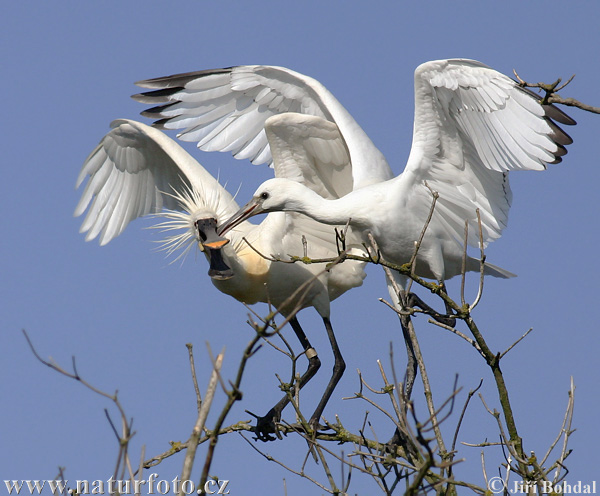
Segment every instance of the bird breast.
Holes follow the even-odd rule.
[[[269,269],[271,262],[262,257],[251,248],[242,240],[239,244],[233,247],[229,245],[223,248],[225,263],[233,270],[234,276],[227,280],[212,280],[215,287],[220,291],[231,296],[244,303],[251,304],[263,301],[267,301],[266,286],[268,281]]]

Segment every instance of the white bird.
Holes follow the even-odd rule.
[[[324,86],[314,79],[282,67],[262,66],[239,66],[231,68],[201,71],[140,81],[137,85],[152,90],[132,97],[139,102],[159,105],[141,114],[153,118],[161,118],[153,126],[165,129],[184,129],[177,137],[186,141],[196,141],[201,151],[230,151],[236,159],[250,159],[255,164],[265,163],[274,165],[276,176],[302,182],[324,198],[336,199],[355,189],[394,177],[385,158],[348,112]],[[301,254],[300,235],[308,237],[309,256],[328,257],[337,256],[331,229],[315,223],[308,224],[306,216],[267,219],[251,242],[262,253]],[[324,320],[335,358],[333,374],[324,394],[310,420],[311,425],[316,426],[328,400],[344,371],[345,365],[329,321],[329,301],[321,297],[315,307]],[[265,264],[272,271],[268,288],[271,302],[277,292],[285,299],[301,281],[292,279],[289,264],[274,264],[258,258],[253,251],[246,249],[255,264]],[[364,276],[362,265],[351,265],[352,269],[335,267],[328,276],[328,294],[330,299],[359,284]],[[299,162],[293,155],[277,154],[282,139],[294,141],[303,157]],[[272,409],[258,424],[268,424],[268,417],[276,419],[285,403],[274,414]],[[292,324],[305,348],[310,346],[305,337],[300,337],[299,324],[292,318]],[[294,235],[294,244],[289,241],[281,248],[281,238],[288,232]],[[320,240],[329,235],[324,246]],[[252,285],[249,291],[256,292],[256,286]],[[233,271],[249,269],[232,267]],[[227,217],[218,217],[221,224]],[[307,375],[314,367],[310,363]],[[313,271],[323,271],[315,267]]]
[[[483,243],[488,243],[498,238],[506,225],[511,201],[508,172],[514,170],[544,170],[547,163],[559,163],[572,139],[551,120],[570,125],[576,123],[554,106],[540,104],[536,95],[520,87],[516,82],[479,62],[461,59],[426,62],[415,71],[415,112],[412,148],[404,172],[396,177],[357,189],[339,199],[324,198],[301,183],[281,178],[271,179],[259,186],[250,202],[239,210],[222,228],[222,234],[252,216],[265,212],[281,211],[302,213],[322,223],[339,225],[349,222],[356,232],[372,233],[385,260],[400,266],[410,261],[432,206],[432,190],[439,194],[433,215],[421,243],[416,261],[416,274],[442,282],[461,273],[465,222],[468,222],[468,245],[478,246],[480,240],[476,210],[480,212]],[[290,129],[289,135],[278,141],[279,150],[271,149],[273,155],[293,156],[301,169],[305,158]],[[488,264],[484,273],[507,278],[513,274]],[[469,257],[466,269],[472,271],[480,270],[479,261]]]
[[[362,263],[343,263],[325,272],[323,266],[285,263],[265,259],[256,252],[284,260],[289,258],[288,254],[305,255],[314,258],[330,258],[338,255],[335,234],[332,228],[295,213],[275,213],[267,216],[259,226],[244,221],[228,233],[229,243],[216,235],[217,224],[232,216],[238,207],[231,195],[195,160],[175,142],[159,130],[131,120],[116,120],[111,125],[112,129],[86,159],[77,181],[78,188],[87,176],[88,181],[75,211],[77,217],[89,209],[80,230],[87,233],[86,241],[99,237],[101,246],[108,243],[122,232],[131,220],[167,209],[163,214],[168,220],[162,226],[169,230],[182,228],[184,232],[166,239],[166,247],[170,252],[183,248],[189,250],[196,242],[210,261],[212,282],[221,291],[245,303],[268,302],[287,318],[303,347],[309,362],[308,368],[300,380],[300,387],[304,386],[318,370],[320,361],[295,316],[297,310],[313,306],[322,317],[335,357],[334,371],[329,384],[311,420],[316,425],[345,367],[330,321],[330,302],[348,290],[361,285],[365,275]],[[297,139],[305,142],[307,147],[315,151],[309,168],[286,170],[283,161],[275,161],[276,177],[291,177],[308,182],[325,197],[336,198],[352,190],[353,179],[346,152],[337,153],[339,142],[321,137],[340,133],[335,124],[314,116],[293,114]],[[270,434],[288,401],[287,395],[263,417],[259,418],[256,435],[263,440],[273,439]],[[287,113],[271,118],[270,137],[274,140],[282,126],[287,127]]]
[[[386,257],[401,264],[409,260],[430,209],[432,198],[429,188],[438,190],[440,197],[417,260],[417,273],[443,281],[459,273],[461,264],[464,220],[470,221],[469,244],[477,244],[479,240],[475,210],[480,209],[486,243],[498,237],[506,223],[511,197],[506,171],[514,168],[541,169],[545,162],[557,162],[571,139],[552,123],[548,117],[570,124],[575,123],[553,107],[539,105],[535,96],[517,86],[513,81],[477,62],[463,60],[424,63],[416,72],[416,109],[413,148],[405,173],[395,179],[384,157],[350,115],[321,84],[312,79],[284,68],[263,66],[245,66],[183,74],[139,82],[140,86],[155,90],[132,97],[142,103],[161,104],[142,114],[159,120],[154,124],[160,128],[181,130],[179,139],[197,142],[199,148],[206,151],[231,151],[236,158],[249,158],[253,163],[272,162],[293,177],[293,182],[276,179],[259,188],[252,201],[232,218],[236,224],[246,218],[268,210],[302,211],[327,223],[344,224],[349,220],[360,232],[373,231]],[[311,139],[331,143],[326,154],[346,155],[352,169],[352,193],[339,200],[326,193],[330,188],[346,181],[349,176],[335,174],[315,188],[315,181],[307,171],[321,151],[312,147],[303,118],[298,113],[313,115]],[[486,272],[502,278],[513,274],[486,263]],[[468,270],[479,270],[479,263],[470,258]],[[392,284],[388,281],[391,297],[399,303]],[[337,127],[327,128],[325,121],[335,123]],[[404,279],[396,275],[397,283]]]

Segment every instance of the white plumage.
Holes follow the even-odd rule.
[[[224,232],[238,222],[262,212],[293,211],[305,214],[323,223],[340,224],[349,221],[355,232],[372,233],[385,259],[399,265],[409,262],[432,205],[432,191],[439,193],[439,199],[418,253],[416,271],[419,275],[443,281],[461,273],[465,220],[469,226],[468,244],[478,247],[479,237],[476,210],[480,211],[484,245],[497,239],[506,225],[511,201],[508,172],[512,170],[543,170],[547,163],[559,163],[572,139],[550,119],[566,124],[575,124],[571,119],[553,106],[541,105],[535,96],[504,75],[476,61],[456,59],[428,62],[418,67],[415,73],[415,116],[412,148],[404,172],[396,177],[359,188],[339,199],[326,199],[298,183],[277,178],[265,182],[257,190],[252,200],[227,222]],[[273,155],[293,155],[300,168],[303,158],[290,128],[278,143],[284,151],[272,150]],[[485,273],[507,278],[511,273],[488,264]],[[479,270],[478,260],[469,257],[466,270]]]
[[[172,250],[198,239],[195,221],[208,215],[215,217],[232,242],[221,250],[235,277],[228,280],[212,280],[220,290],[244,302],[270,301],[286,316],[295,307],[314,306],[324,320],[335,358],[334,374],[310,422],[315,426],[345,367],[329,319],[329,301],[363,281],[363,265],[347,262],[321,274],[305,296],[288,307],[283,304],[296,288],[322,270],[318,267],[277,263],[264,259],[248,246],[243,237],[259,252],[284,258],[289,254],[303,254],[301,236],[306,236],[309,258],[334,257],[337,253],[332,229],[323,224],[342,225],[349,221],[353,234],[363,239],[371,231],[385,259],[398,265],[409,261],[432,205],[432,190],[440,195],[418,254],[416,273],[442,281],[461,273],[465,221],[469,226],[468,244],[478,246],[479,238],[476,210],[480,211],[484,244],[497,239],[506,225],[511,201],[508,172],[512,170],[541,170],[549,163],[558,163],[571,139],[551,119],[567,125],[575,122],[552,105],[541,105],[535,96],[509,78],[476,61],[457,59],[424,63],[415,71],[415,116],[412,149],[404,172],[395,178],[382,154],[339,102],[316,80],[281,67],[243,66],[183,74],[142,81],[136,84],[151,90],[132,97],[140,102],[158,105],[142,114],[157,119],[154,127],[180,130],[179,139],[196,142],[200,150],[230,152],[237,158],[273,165],[276,177],[260,185],[250,203],[238,210],[233,198],[194,159],[161,132],[133,121],[118,121],[85,163],[77,183],[90,176],[75,214],[80,215],[90,206],[82,227],[89,240],[99,236],[102,245],[119,235],[132,219],[167,208],[167,228],[186,227],[183,235],[174,235],[167,244]],[[301,379],[301,387],[313,376],[320,363],[294,316],[290,321],[309,358],[309,368]],[[258,437],[266,440],[287,401],[285,397],[259,422]],[[263,212],[273,212],[258,227],[248,223],[248,218]],[[486,273],[503,278],[513,274],[487,263]],[[479,262],[469,257],[466,270],[479,270]]]
[[[180,99],[179,106],[171,104],[144,113],[151,115],[163,112],[176,120],[178,126],[191,124],[181,138],[199,140],[202,150],[232,151],[237,158],[250,158],[254,163],[272,162],[271,145],[285,155],[284,148],[275,144],[292,119],[293,132],[283,137],[297,144],[304,160],[275,155],[275,176],[303,182],[325,198],[338,198],[350,192],[360,183],[382,180],[392,176],[385,159],[339,102],[319,82],[285,69],[260,66],[201,72],[140,82],[141,86],[160,89],[133,97],[142,102],[158,102],[173,98]],[[171,236],[165,244],[168,250],[189,249],[191,242],[201,245],[196,220],[213,217],[221,224],[239,208],[229,193],[182,148],[160,131],[135,121],[117,120],[86,161],[77,180],[78,187],[89,178],[74,215],[80,215],[89,210],[80,228],[88,240],[99,237],[101,245],[112,241],[135,218],[162,211],[167,220],[162,226],[168,229],[183,228],[183,233]],[[226,264],[233,270],[233,278],[212,280],[218,289],[245,303],[270,302],[285,316],[292,316],[297,309],[313,306],[323,318],[336,360],[333,376],[311,420],[316,424],[345,367],[331,327],[329,302],[349,289],[360,285],[365,275],[361,263],[343,263],[326,272],[323,266],[279,263],[265,259],[257,253],[287,259],[289,254],[304,255],[303,236],[306,240],[306,254],[313,258],[329,258],[337,255],[334,230],[303,215],[292,213],[273,213],[257,226],[243,221],[227,235],[231,242],[221,250]],[[289,320],[309,357],[309,368],[301,380],[301,387],[313,376],[319,366],[319,360],[296,319]],[[266,440],[288,399],[284,398],[259,423],[258,436]],[[269,139],[264,124],[270,116]],[[306,289],[296,294],[298,288],[308,282]],[[304,114],[284,113],[291,108]]]

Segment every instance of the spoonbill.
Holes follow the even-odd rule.
[[[199,71],[139,81],[138,86],[150,90],[133,96],[136,101],[154,106],[141,114],[158,120],[152,126],[167,130],[181,130],[178,136],[181,140],[195,142],[202,151],[231,152],[236,159],[248,159],[255,164],[267,163],[274,167],[276,176],[301,182],[324,198],[336,199],[355,189],[392,178],[393,174],[384,156],[338,100],[317,80],[283,67],[255,65]],[[332,375],[324,394],[310,419],[311,426],[316,427],[327,402],[344,372],[345,364],[329,320],[329,303],[322,314],[333,351],[335,361]],[[313,228],[320,239],[332,232],[317,224],[308,225],[304,216],[283,219],[276,226],[269,221],[251,243],[268,237],[281,238],[285,225],[292,221],[297,243],[301,234],[314,238]],[[328,286],[331,299],[359,283],[354,272],[350,274],[336,268],[332,269]],[[293,140],[305,158],[299,162],[293,155],[279,153],[281,140]],[[273,430],[284,404],[259,420],[259,426],[270,424],[264,431]],[[282,253],[302,254],[300,246],[289,244]],[[277,277],[289,280],[288,266],[278,267]],[[322,251],[330,257],[338,254],[329,243]],[[257,246],[262,254],[271,254],[275,248]],[[271,282],[269,294],[275,294],[274,285],[283,283]],[[289,297],[290,287],[277,289]],[[318,246],[321,240],[309,240],[309,245]],[[363,276],[361,264],[353,268]],[[299,324],[294,319],[290,322],[299,329]],[[308,376],[314,368],[309,364]],[[228,217],[219,217],[220,224]],[[304,336],[300,341],[308,346]]]
[[[284,211],[302,213],[322,223],[339,225],[348,222],[357,233],[372,233],[385,260],[400,265],[410,261],[431,209],[433,190],[439,197],[417,254],[415,274],[442,282],[461,273],[465,222],[468,222],[468,245],[478,246],[480,240],[476,210],[480,212],[483,243],[488,243],[498,238],[506,225],[512,197],[507,172],[514,170],[544,170],[549,163],[559,163],[572,139],[553,122],[570,125],[576,122],[554,106],[541,104],[535,94],[519,86],[515,81],[477,61],[462,59],[426,62],[415,70],[415,111],[412,147],[404,172],[394,178],[357,188],[339,199],[324,198],[304,184],[283,178],[269,179],[259,186],[250,201],[221,227],[221,235],[250,217],[266,212]],[[272,155],[293,156],[300,170],[306,166],[302,144],[293,139],[294,128],[282,130],[283,139],[271,144]],[[487,264],[484,273],[499,277],[510,277],[510,272]],[[479,260],[468,258],[466,267],[467,271],[480,271]]]
[[[320,360],[295,316],[297,309],[314,307],[322,318],[336,359],[331,379],[311,419],[313,425],[317,423],[345,367],[330,320],[330,302],[348,290],[361,285],[365,275],[362,262],[342,263],[325,272],[322,266],[284,263],[264,258],[256,252],[286,259],[291,254],[306,254],[311,257],[328,258],[338,255],[335,234],[332,228],[295,213],[275,213],[268,216],[258,225],[243,221],[228,233],[228,240],[216,234],[217,225],[230,217],[239,208],[233,198],[208,172],[174,141],[159,130],[138,122],[121,119],[111,123],[112,129],[87,158],[77,180],[77,188],[89,177],[75,212],[77,217],[88,210],[80,231],[87,232],[86,241],[98,237],[102,246],[119,235],[131,221],[138,217],[168,209],[161,214],[167,218],[164,227],[168,230],[182,228],[184,233],[173,235],[165,241],[167,250],[190,249],[196,242],[209,260],[212,283],[221,291],[245,303],[268,302],[288,319],[308,359],[308,367],[298,383],[301,388],[315,375],[320,366]],[[307,181],[322,195],[332,198],[342,196],[352,189],[353,179],[346,153],[336,154],[336,140],[323,140],[320,136],[339,132],[336,124],[311,115],[303,115],[304,123],[295,122],[298,139],[305,139],[315,151],[310,167],[302,171],[291,169],[293,176],[285,166],[285,161],[274,161],[275,176]],[[289,401],[286,395],[263,417],[258,418],[257,437],[262,440],[269,440],[283,409]],[[272,133],[286,125],[287,113],[273,117]]]
[[[272,202],[274,192],[286,197],[286,182],[267,183],[275,186],[274,191],[258,189],[253,200],[220,229],[225,231],[245,218],[273,209],[306,209],[303,185],[315,191],[311,198],[320,206],[307,214],[321,216],[328,224],[336,214],[338,225],[349,221],[361,232],[377,227],[378,241],[392,261],[409,261],[431,205],[431,195],[426,183],[440,192],[440,199],[417,260],[417,273],[444,280],[458,273],[463,251],[461,244],[465,218],[470,222],[469,244],[479,242],[474,225],[476,207],[483,213],[485,242],[498,238],[506,223],[511,194],[505,167],[541,167],[538,156],[550,162],[565,152],[562,145],[555,145],[546,136],[556,134],[559,141],[571,141],[545,117],[545,113],[559,120],[570,119],[551,107],[541,107],[530,94],[516,86],[512,80],[475,61],[451,60],[425,63],[417,70],[415,132],[412,153],[406,173],[394,180],[386,159],[347,111],[318,81],[285,68],[268,66],[243,66],[186,73],[141,81],[135,84],[150,90],[132,97],[139,102],[155,105],[141,114],[157,120],[153,125],[161,129],[179,130],[178,139],[197,143],[200,150],[230,152],[238,159],[248,158],[254,163],[273,163],[293,176],[300,201]],[[325,155],[333,153],[347,158],[353,174],[338,174],[335,170],[317,189],[309,171],[318,152],[302,134],[306,121],[296,113],[314,115],[312,137],[331,144]],[[349,196],[342,198],[348,205],[328,212],[337,196],[328,194],[329,189],[342,185],[365,199]],[[405,279],[393,272],[387,286],[395,305],[401,304],[395,286],[404,286]],[[485,272],[500,277],[510,277],[512,273],[486,263]],[[417,298],[412,302],[436,318],[440,317]],[[284,114],[286,119],[271,128],[269,120]],[[479,270],[479,262],[469,258],[468,270]],[[392,237],[384,237],[391,225],[398,229]],[[529,147],[535,150],[527,161],[521,158],[530,152]],[[343,367],[343,359],[337,359],[336,370]],[[325,123],[333,123],[337,126],[329,129]],[[534,140],[524,148],[519,144]]]

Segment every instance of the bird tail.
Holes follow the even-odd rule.
[[[516,277],[516,274],[495,265],[486,262],[484,269],[484,274],[506,279],[509,278]]]

